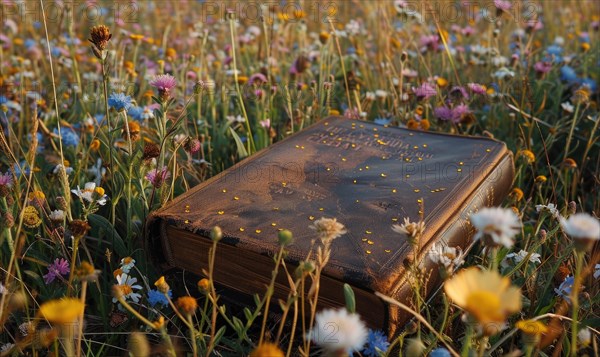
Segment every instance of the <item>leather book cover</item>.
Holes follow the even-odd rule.
[[[218,175],[200,184],[151,215],[148,222],[148,241],[154,259],[165,266],[181,268],[200,273],[204,267],[195,263],[194,254],[208,254],[207,250],[199,253],[188,241],[183,248],[178,246],[178,237],[166,234],[166,227],[173,227],[197,234],[199,239],[205,239],[213,226],[221,226],[224,237],[223,244],[234,246],[242,253],[247,251],[263,255],[271,255],[278,250],[277,233],[279,229],[288,229],[294,233],[294,243],[288,247],[288,263],[293,264],[305,257],[316,234],[309,226],[320,217],[335,218],[346,226],[348,232],[333,242],[331,258],[324,272],[330,278],[370,293],[378,291],[405,302],[410,293],[403,262],[413,251],[406,238],[392,230],[392,225],[402,223],[405,217],[418,222],[422,212],[426,228],[420,245],[425,269],[431,269],[432,277],[428,283],[430,292],[439,282],[436,269],[426,257],[428,249],[436,242],[467,247],[474,233],[468,219],[469,214],[481,207],[500,204],[510,189],[514,175],[512,155],[503,143],[487,138],[459,136],[410,130],[331,116],[246,159]],[[409,317],[391,305],[386,308],[384,319],[390,334]]]

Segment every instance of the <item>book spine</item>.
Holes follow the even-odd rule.
[[[495,168],[491,170],[483,180],[481,185],[471,193],[454,219],[448,221],[448,225],[438,233],[438,238],[430,240],[431,244],[444,244],[451,247],[458,246],[471,246],[475,231],[470,222],[470,215],[476,212],[481,208],[500,205],[512,187],[514,176],[514,165],[511,151],[506,151],[505,155],[501,158]],[[421,249],[423,253],[419,258],[427,277],[426,286],[427,291],[439,285],[441,279],[438,266],[433,263],[429,257],[430,246],[426,246]],[[397,334],[400,327],[412,317],[405,311],[394,305],[388,305],[388,334],[391,338]],[[399,301],[413,301],[413,292],[407,280],[407,274],[404,274],[403,280],[396,284],[397,289],[391,292],[390,296]]]

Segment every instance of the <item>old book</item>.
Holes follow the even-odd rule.
[[[344,306],[343,284],[348,283],[354,288],[358,312],[371,327],[384,328],[391,334],[410,317],[393,306],[388,306],[373,294],[378,291],[405,302],[411,294],[403,262],[413,251],[405,237],[393,231],[391,227],[405,218],[418,222],[422,214],[426,226],[419,257],[432,274],[427,284],[431,292],[440,281],[436,269],[426,255],[435,242],[466,248],[474,233],[468,219],[469,214],[481,207],[499,204],[511,188],[514,172],[512,155],[503,143],[488,138],[457,136],[385,127],[366,122],[336,117],[330,117],[260,152],[192,189],[152,215],[148,222],[148,242],[155,261],[166,267],[176,267],[200,274],[208,267],[209,232],[213,226],[221,226],[224,236],[217,249],[214,282],[240,292],[251,294],[264,292],[274,266],[272,256],[278,249],[277,232],[285,227],[294,233],[294,242],[289,248],[287,263],[292,266],[305,257],[316,234],[309,226],[320,217],[336,218],[347,227],[348,233],[333,241],[333,252],[321,283],[320,300],[322,307]],[[275,296],[286,298],[290,286],[282,273],[277,280]]]

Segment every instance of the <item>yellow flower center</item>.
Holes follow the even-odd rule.
[[[124,295],[128,295],[132,293],[133,291],[131,286],[126,284],[122,285],[120,286],[122,287],[120,287],[123,294]]]
[[[502,319],[501,302],[499,297],[493,293],[488,291],[474,291],[466,298],[466,310],[472,313],[480,322],[493,321],[501,321]]]

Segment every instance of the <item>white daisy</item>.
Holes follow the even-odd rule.
[[[555,204],[551,203],[547,204],[549,205],[537,205],[535,206],[536,210],[536,212],[540,212],[545,211],[549,212],[553,217],[558,219],[560,216],[560,214]]]
[[[600,223],[597,219],[586,213],[577,213],[572,215],[567,219],[561,218],[560,221],[562,228],[566,234],[575,239],[600,240]]]
[[[49,215],[50,220],[59,222],[64,220],[65,218],[65,212],[62,210],[53,210]]]
[[[510,253],[506,255],[501,264],[504,267],[512,266],[518,264],[524,260],[530,253],[524,250],[521,250],[517,253]],[[529,257],[529,262],[534,263],[541,263],[541,255],[536,253],[532,253]],[[514,261],[514,264],[509,263],[510,260]]]
[[[469,218],[477,231],[474,240],[484,239],[484,243],[492,245],[502,245],[510,249],[514,243],[514,237],[520,232],[521,222],[518,216],[510,209],[506,209],[498,207],[491,208],[483,208]],[[491,240],[485,238],[490,238]]]
[[[136,262],[132,257],[126,257],[122,259],[121,260],[121,268],[122,272],[128,274],[130,271],[134,266]]]
[[[118,284],[118,288],[120,289],[125,300],[130,299],[135,303],[139,302],[140,299],[142,295],[134,291],[142,289],[142,286],[136,284],[137,282],[137,278],[132,277],[125,273],[116,277]],[[116,303],[118,301],[116,297],[113,297],[113,303]]]
[[[71,192],[78,196],[81,199],[86,201],[90,203],[94,202],[94,192],[98,192],[96,189],[96,183],[93,182],[89,182],[84,185],[83,191],[78,185],[77,189],[73,189]],[[107,201],[107,195],[102,193],[99,198],[95,201],[100,205],[105,205]]]
[[[397,233],[406,235],[412,238],[418,237],[422,235],[425,229],[424,222],[420,221],[421,222],[411,222],[409,218],[405,217],[404,221],[401,225],[396,224],[392,226],[392,230]]]
[[[571,103],[567,101],[568,102],[561,103],[561,106],[564,111],[568,113],[573,113],[574,109],[574,107]]]
[[[440,243],[436,243],[432,248],[429,254],[431,261],[437,264],[442,265],[446,268],[451,268],[460,266],[463,262],[463,258],[462,249],[459,247],[450,247],[446,245]]]
[[[336,310],[332,309],[328,309],[321,311],[316,315],[314,328],[309,333],[310,339],[327,352],[334,353],[332,352],[344,351],[350,354],[354,351],[361,350],[367,338],[368,333],[367,329],[358,314],[350,313],[344,308]]]
[[[314,230],[315,230],[322,241],[327,241],[335,239],[346,233],[347,231],[342,223],[337,222],[336,218],[322,218],[315,221],[312,226],[309,227]]]

